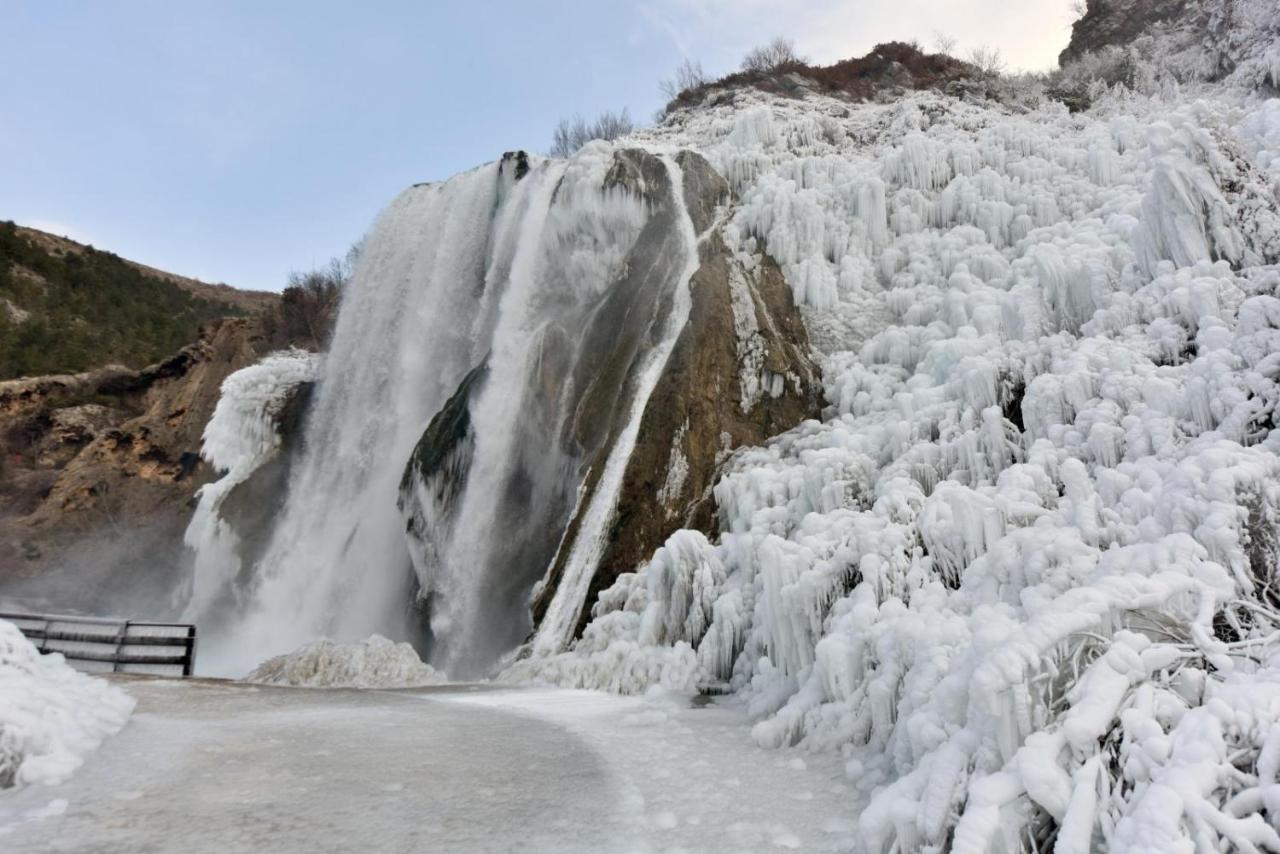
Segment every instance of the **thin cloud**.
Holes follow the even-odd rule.
[[[864,53],[879,42],[917,40],[929,48],[939,31],[956,39],[960,54],[981,46],[998,47],[1014,69],[1042,70],[1052,67],[1069,37],[1071,0],[1029,0],[1013,5],[1004,0],[878,0],[853,4],[836,0],[651,0],[640,7],[645,19],[667,36],[684,55],[711,61],[739,56],[749,48],[779,35],[794,39],[801,53],[817,62],[828,63]]]
[[[637,9],[642,18],[663,36],[670,40],[671,42],[681,54],[687,57],[691,55],[691,46],[680,28],[676,26],[670,16],[655,6],[646,3],[638,5]]]

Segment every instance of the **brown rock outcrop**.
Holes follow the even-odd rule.
[[[812,362],[804,324],[780,270],[767,256],[755,270],[745,269],[727,248],[714,228],[714,210],[729,199],[729,187],[701,156],[682,151],[679,160],[683,173],[685,202],[698,232],[707,235],[700,248],[700,265],[690,283],[690,317],[644,410],[635,447],[630,457],[607,542],[579,617],[579,632],[599,591],[611,585],[617,576],[642,564],[675,530],[690,526],[711,534],[715,529],[715,505],[710,491],[733,448],[757,444],[819,414],[821,402],[818,370]],[[535,594],[531,605],[536,625],[547,609],[561,575],[569,549],[564,545]],[[578,507],[587,507],[595,481],[589,476]],[[576,536],[578,519],[571,520],[563,544]]]
[[[29,378],[0,382],[0,576],[0,596],[20,596],[30,588],[46,596],[57,594],[60,607],[93,608],[143,575],[155,582],[153,589],[168,591],[177,580],[182,555],[181,540],[197,489],[215,476],[199,456],[202,433],[216,405],[222,381],[231,373],[260,359],[272,346],[263,333],[261,318],[230,318],[208,324],[199,340],[165,361],[138,371],[113,366],[78,375]]]

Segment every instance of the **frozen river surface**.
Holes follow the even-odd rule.
[[[500,689],[466,686],[400,691],[319,690],[258,687],[211,681],[134,680],[123,684],[139,703],[127,728],[104,744],[67,784],[0,794],[0,850],[7,852],[333,852],[642,852],[839,851],[851,848],[850,828],[857,798],[837,757],[757,749],[742,711],[728,705],[693,706],[683,697],[624,698],[581,691]]]

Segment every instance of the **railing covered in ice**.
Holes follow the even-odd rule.
[[[191,624],[140,622],[106,618],[0,612],[0,619],[11,622],[43,653],[61,653],[72,666],[83,671],[98,673],[106,672],[137,673],[172,676],[190,676],[193,671],[197,628]]]

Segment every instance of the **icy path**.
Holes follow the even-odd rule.
[[[126,686],[140,703],[128,727],[101,748],[68,784],[0,794],[0,849],[9,852],[185,851],[301,851],[598,852],[846,850],[851,842],[839,817],[857,814],[839,759],[755,748],[740,711],[715,705],[695,709],[682,700],[622,698],[585,692],[446,688],[398,692],[261,688],[214,682],[133,681]]]

